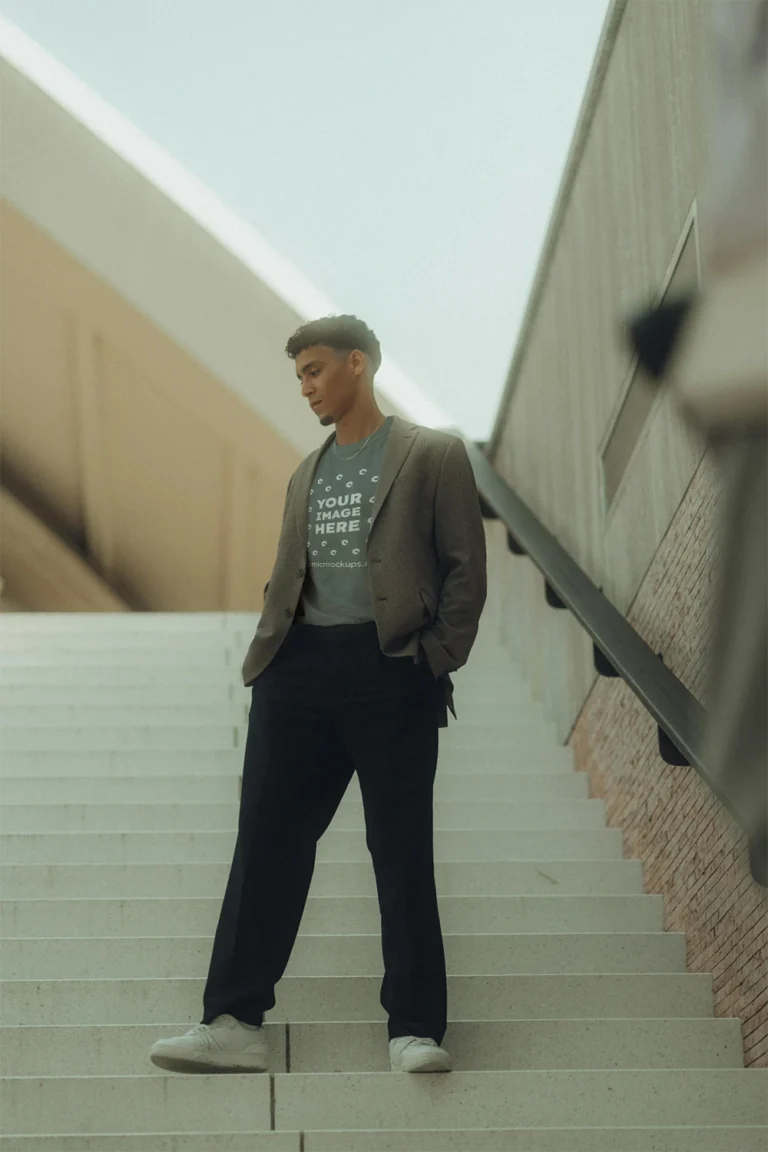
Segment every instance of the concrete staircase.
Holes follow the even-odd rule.
[[[488,620],[469,667],[455,678],[460,720],[443,733],[436,797],[436,860],[449,971],[450,1026],[446,1040],[457,1070],[449,1076],[408,1076],[389,1073],[385,1025],[378,1000],[381,965],[378,913],[356,782],[324,839],[302,930],[268,1024],[274,1075],[184,1076],[163,1074],[147,1060],[150,1044],[198,1022],[210,948],[234,844],[247,705],[238,670],[256,618],[236,616],[12,616],[0,620],[2,667],[0,775],[2,1152],[369,1152],[491,1152],[757,1152],[767,1147],[768,1071],[745,1070],[739,1020],[714,1018],[711,976],[686,973],[686,937],[663,931],[663,898],[644,894],[641,863],[622,858],[622,830],[606,827],[605,812],[531,700],[521,677],[496,646]]]

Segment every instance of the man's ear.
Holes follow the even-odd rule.
[[[362,351],[355,349],[350,354],[350,362],[355,375],[360,376],[365,375],[366,369],[366,359],[365,355]]]

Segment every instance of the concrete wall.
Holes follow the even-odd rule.
[[[720,481],[701,441],[682,423],[668,394],[643,395],[621,327],[627,315],[646,302],[702,279],[697,198],[704,184],[706,155],[704,91],[710,69],[706,1],[628,0],[612,7],[576,134],[491,445],[495,465],[594,581],[704,705],[711,604],[716,573]],[[667,767],[659,758],[655,724],[622,681],[596,679],[591,643],[570,614],[546,606],[542,577],[527,558],[509,555],[501,524],[490,532],[489,566],[504,639],[564,740],[574,746],[577,769],[589,772],[591,796],[605,798],[609,825],[624,828],[626,855],[644,860],[646,891],[664,895],[666,928],[687,933],[689,970],[713,973],[716,1014],[741,1017],[747,1065],[768,1067],[768,910],[764,896],[749,874],[746,839],[693,769]],[[601,457],[622,412],[623,474],[611,501],[606,494]]]
[[[646,891],[664,895],[665,929],[687,933],[689,971],[712,974],[716,1015],[741,1018],[746,1066],[768,1067],[768,902],[749,872],[746,837],[694,769],[670,767],[658,755],[656,724],[623,681],[600,679],[589,694],[571,735],[577,768],[590,774],[590,795],[605,799],[608,824],[623,827],[625,855],[643,860]],[[653,648],[664,651],[666,663],[696,697],[706,704],[709,642],[719,536],[720,486],[714,464],[708,455],[703,460],[642,583],[628,615],[631,623]]]
[[[596,583],[623,612],[628,608],[702,457],[702,446],[683,425],[665,394],[655,400],[612,506],[606,509],[602,488],[601,449],[622,403],[633,364],[620,324],[629,312],[660,292],[675,268],[683,240],[691,228],[696,231],[695,206],[705,161],[700,94],[702,73],[708,68],[704,7],[694,0],[672,5],[665,0],[632,0],[614,9],[588,105],[592,112],[582,123],[546,255],[511,370],[506,397],[493,440],[495,464]],[[565,740],[593,682],[591,650],[563,613],[553,619],[543,605],[541,581],[517,569],[509,584],[507,629]]]

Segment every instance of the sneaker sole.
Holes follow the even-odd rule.
[[[151,1062],[156,1066],[164,1070],[180,1073],[207,1074],[248,1073],[262,1073],[268,1071],[268,1064],[266,1058],[251,1058],[251,1063],[243,1060],[235,1061],[222,1054],[220,1062],[216,1063],[215,1058],[195,1059],[189,1056],[179,1056],[168,1053],[158,1052],[151,1052],[150,1057]]]
[[[422,1059],[418,1064],[410,1067],[403,1067],[391,1062],[391,1070],[394,1072],[417,1073],[446,1073],[452,1071],[452,1063],[450,1059],[447,1055],[437,1054],[435,1056]]]

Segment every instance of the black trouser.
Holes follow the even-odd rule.
[[[248,1024],[261,1024],[264,1012],[275,1006],[275,985],[286,969],[299,928],[315,864],[317,842],[329,826],[354,772],[358,773],[365,815],[366,840],[373,862],[381,916],[384,970],[380,1002],[388,1014],[389,1036],[418,1035],[442,1041],[446,1026],[447,999],[445,961],[434,876],[433,847],[433,790],[438,748],[438,686],[425,662],[417,664],[409,657],[386,658],[380,649],[374,624],[322,627],[295,623],[276,657],[253,684],[236,847],[216,933],[204,999],[203,1024],[225,1012]]]

